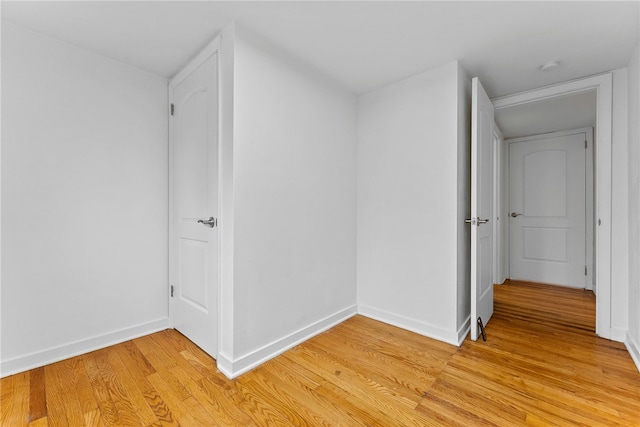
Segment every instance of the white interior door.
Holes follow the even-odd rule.
[[[173,317],[174,327],[213,357],[217,357],[218,305],[218,230],[217,226],[218,208],[218,126],[217,52],[216,52],[180,80],[172,83],[173,114],[172,119],[172,234],[171,239],[172,251]]]
[[[512,279],[524,280],[580,288],[584,288],[587,271],[585,236],[586,232],[585,181],[586,136],[584,132],[515,142],[510,144],[510,245],[511,249],[510,266],[510,275]]]
[[[484,89],[477,78],[472,79],[472,115],[471,176],[471,312],[471,339],[475,341],[478,337],[479,329],[477,323],[479,318],[486,325],[489,321],[493,313],[493,228],[492,214],[493,208],[493,155],[494,133],[494,108]]]

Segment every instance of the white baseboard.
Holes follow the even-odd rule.
[[[234,360],[223,354],[218,354],[217,365],[218,370],[230,379],[232,379],[244,373],[281,354],[299,344],[323,332],[357,314],[357,307],[353,305],[313,323],[290,334],[238,358]]]
[[[640,372],[640,345],[632,339],[628,333],[624,342],[627,349],[632,358],[639,372]]]
[[[163,318],[149,322],[101,335],[54,347],[0,362],[0,377],[4,377],[39,367],[100,349],[146,335],[169,328],[169,318]]]
[[[216,366],[219,371],[224,374],[227,378],[232,379],[234,378],[233,371],[233,363],[232,359],[228,356],[219,352],[216,359]]]
[[[358,304],[358,313],[364,316],[407,330],[417,333],[424,336],[454,345],[459,346],[466,336],[466,332],[464,332],[464,327],[459,331],[449,330],[429,324],[425,322],[389,312],[362,304]],[[459,337],[463,332],[462,341]]]
[[[620,329],[612,327],[610,331],[610,340],[615,341],[623,343],[626,341],[627,335],[627,330]]]
[[[458,331],[458,335],[457,346],[461,346],[464,341],[469,333],[470,332],[471,324],[470,317],[469,315]]]

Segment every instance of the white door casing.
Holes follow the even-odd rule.
[[[504,257],[502,253],[508,246],[504,244],[502,240],[507,234],[505,230],[505,224],[508,224],[508,215],[504,215],[502,211],[504,209],[503,202],[506,198],[504,194],[504,183],[508,181],[504,176],[504,170],[501,166],[506,150],[504,146],[504,139],[502,138],[500,130],[496,126],[494,129],[494,161],[493,165],[494,173],[494,180],[493,201],[494,205],[493,216],[494,221],[493,228],[493,260],[494,264],[493,275],[494,284],[502,284],[508,277],[505,272],[507,268],[505,265],[508,258]]]
[[[587,135],[583,133],[568,133],[518,139],[510,143],[510,237],[511,257],[510,273],[512,279],[538,282],[578,288],[586,288],[586,153]]]
[[[218,317],[219,248],[218,226],[217,222],[219,201],[218,133],[219,102],[218,85],[218,50],[205,57],[199,57],[191,63],[170,82],[171,110],[170,167],[171,185],[170,258],[172,287],[171,312],[174,327],[213,357],[217,357]]]
[[[476,322],[480,319],[486,325],[489,321],[493,313],[493,223],[492,218],[493,208],[493,178],[494,112],[493,106],[477,77],[472,79],[472,124],[471,161],[471,292],[471,339],[475,341],[478,337],[479,328]]]

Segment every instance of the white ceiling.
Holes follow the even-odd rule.
[[[596,90],[592,91],[557,97],[542,101],[527,103],[496,110],[495,115],[495,120],[505,139],[568,130],[590,127],[594,126],[596,122],[596,103],[597,99]]]
[[[171,77],[200,49],[233,20],[358,94],[458,59],[470,75],[480,77],[489,95],[495,97],[624,67],[627,63],[639,39],[639,2],[517,1],[480,2],[386,1],[288,1],[284,2],[140,1],[88,1],[60,2],[2,1],[2,19],[165,77]],[[539,65],[551,60],[560,61],[562,67],[550,72],[539,72]]]

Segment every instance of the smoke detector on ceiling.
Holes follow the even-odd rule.
[[[544,64],[540,67],[540,71],[547,72],[548,72],[555,69],[559,67],[559,65],[560,65],[558,61],[551,61]]]

